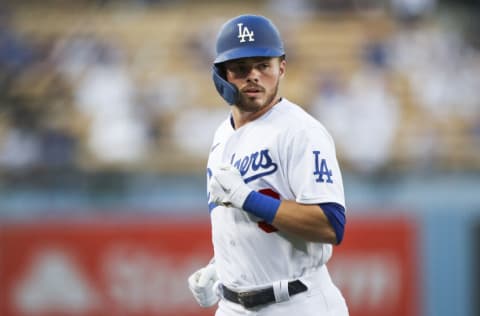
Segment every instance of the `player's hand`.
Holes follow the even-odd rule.
[[[215,264],[208,264],[207,266],[202,268],[191,275],[188,279],[189,288],[198,304],[203,307],[208,307],[212,306],[218,302],[219,298],[218,289],[220,284],[216,273]]]
[[[224,165],[214,172],[209,183],[210,200],[218,205],[228,206],[232,206],[236,208],[242,209],[244,202],[252,190],[248,185],[246,185],[239,171],[235,167],[228,165]]]

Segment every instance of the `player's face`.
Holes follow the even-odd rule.
[[[270,106],[274,104],[279,100],[278,91],[280,80],[284,75],[286,66],[285,60],[277,58],[254,57],[256,58],[247,58],[229,61],[225,63],[226,77],[228,81],[236,86],[239,90],[239,100],[236,105],[241,110],[245,112],[256,112],[262,109]]]

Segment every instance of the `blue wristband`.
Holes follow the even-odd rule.
[[[271,197],[255,191],[252,191],[248,196],[245,201],[243,205],[243,209],[248,212],[256,216],[264,219],[267,223],[271,224],[276,214],[281,203],[281,201],[277,199]]]

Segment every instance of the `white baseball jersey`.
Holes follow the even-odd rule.
[[[277,198],[308,204],[335,202],[345,207],[343,186],[341,174],[336,157],[334,143],[330,135],[321,124],[297,105],[284,99],[261,117],[235,130],[230,117],[222,123],[216,131],[208,162],[208,180],[220,164],[230,163],[238,169],[247,185],[253,189]],[[292,280],[307,275],[328,261],[332,253],[332,245],[307,241],[278,230],[261,219],[245,211],[231,207],[218,206],[210,204],[215,262],[220,281],[228,287],[239,290],[248,289],[269,285],[278,280]]]

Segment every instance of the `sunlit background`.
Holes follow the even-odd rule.
[[[5,1],[0,2],[0,316],[28,315],[214,315],[214,309],[200,309],[189,294],[185,278],[212,257],[205,177],[206,161],[214,130],[230,110],[214,89],[210,72],[217,30],[227,19],[243,13],[263,14],[273,20],[283,35],[287,54],[287,74],[281,85],[282,95],[307,110],[327,127],[334,139],[343,173],[348,212],[345,240],[329,265],[333,278],[345,294],[352,316],[380,315],[403,316],[480,315],[480,95],[480,4],[474,0],[297,0],[230,1],[158,0],[85,0]]]

